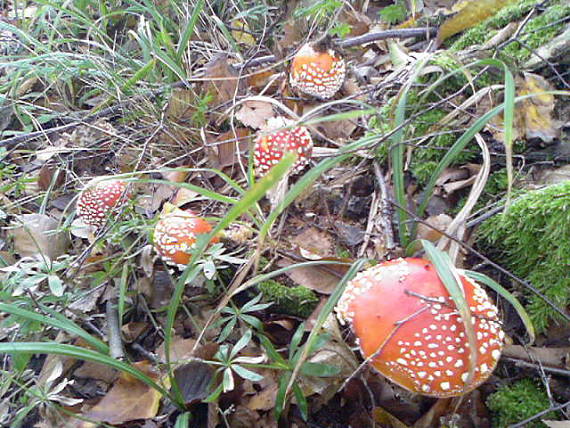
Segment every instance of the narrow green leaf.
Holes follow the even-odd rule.
[[[439,250],[430,242],[426,240],[421,240],[422,244],[427,255],[434,265],[438,275],[451,296],[460,314],[468,341],[469,349],[469,373],[465,384],[468,385],[473,378],[474,372],[477,365],[477,341],[474,328],[472,322],[471,312],[465,298],[462,282],[457,271],[447,253]]]
[[[529,346],[535,341],[535,331],[530,317],[522,305],[516,297],[491,278],[484,274],[474,271],[464,270],[465,275],[478,282],[486,285],[498,293],[504,298],[514,307],[526,328],[529,339]]]
[[[253,382],[257,382],[262,381],[264,377],[261,375],[236,364],[237,365],[232,365],[232,369],[241,377],[245,379],[249,380]]]
[[[102,353],[107,354],[109,350],[108,346],[103,342],[90,334],[72,321],[57,313],[52,313],[54,318],[21,308],[14,304],[0,303],[0,312],[8,313],[17,316],[30,320],[39,322],[65,331],[73,335],[81,338]],[[43,310],[49,313],[51,310],[42,307]]]
[[[0,353],[9,354],[20,354],[24,353],[61,355],[74,358],[81,360],[94,362],[102,364],[128,374],[159,392],[166,397],[172,398],[168,391],[144,373],[131,365],[102,354],[98,352],[76,346],[51,342],[13,342],[9,343],[0,343]]]
[[[305,362],[301,368],[301,373],[307,376],[326,377],[330,377],[338,375],[341,372],[339,367],[321,363]]]

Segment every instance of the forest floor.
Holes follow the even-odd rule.
[[[570,413],[570,6],[565,1],[497,0],[461,1],[453,6],[439,0],[321,1],[113,0],[0,1],[0,427],[440,427],[570,426]],[[484,383],[458,397],[438,398],[409,391],[388,380],[368,363],[383,352],[363,358],[351,327],[338,323],[336,304],[357,272],[382,262],[407,257],[432,258],[446,288],[442,263],[484,274],[506,335],[500,360]],[[305,85],[311,60],[325,69],[325,74]],[[268,145],[290,136],[297,137],[282,155]],[[110,182],[117,186],[96,203],[91,200]],[[201,225],[197,233],[186,230],[182,220]],[[457,311],[468,310],[464,296],[456,298]],[[411,322],[412,314],[393,325]],[[467,336],[475,331],[465,320]],[[107,204],[107,211],[90,215]]]

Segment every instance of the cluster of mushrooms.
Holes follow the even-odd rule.
[[[359,273],[348,285],[335,310],[340,322],[350,324],[364,358],[383,375],[395,383],[415,393],[437,397],[449,397],[461,395],[474,389],[490,376],[500,357],[505,335],[501,327],[497,309],[482,287],[463,274],[460,279],[465,299],[469,306],[476,338],[475,366],[471,366],[471,351],[463,321],[455,304],[431,262],[416,257],[385,262]],[[344,60],[331,49],[319,49],[317,45],[305,44],[293,59],[290,74],[290,85],[303,93],[322,99],[331,98],[342,86],[346,70]],[[285,153],[296,152],[297,158],[291,173],[299,173],[310,161],[313,144],[311,136],[305,126],[292,127],[286,118],[273,118],[268,121],[268,127],[257,136],[253,153],[256,172],[262,176],[279,162]],[[193,212],[172,207],[163,213],[154,230],[154,249],[168,263],[185,266],[190,260],[189,250],[195,245],[197,236],[211,232],[213,226]],[[92,181],[81,193],[77,203],[77,213],[86,224],[96,228],[102,227],[109,216],[119,212],[131,196],[126,181],[109,179]]]

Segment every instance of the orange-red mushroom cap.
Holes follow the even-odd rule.
[[[291,86],[306,94],[322,99],[332,98],[341,87],[344,81],[346,72],[346,66],[344,60],[336,53],[331,49],[323,49],[322,51],[315,49],[314,45],[308,43],[303,45],[294,58],[291,65],[290,78]]]
[[[196,243],[197,236],[212,232],[212,226],[204,219],[189,211],[185,211],[171,206],[161,217],[155,226],[153,238],[155,248],[159,255],[168,263],[184,266],[189,263],[191,255],[189,253]],[[215,237],[209,242],[214,243],[219,241],[219,237]]]
[[[453,301],[431,262],[417,257],[386,262],[361,272],[349,283],[336,308],[340,320],[349,322],[357,338],[362,353],[380,373],[395,383],[415,393],[438,397],[449,397],[461,395],[477,387],[489,377],[500,358],[504,336],[498,317],[497,309],[483,289],[473,281],[461,274],[461,280],[466,301],[470,309],[476,337],[477,362],[471,382],[466,386],[468,378],[470,349],[463,322]]]
[[[281,160],[286,153],[292,152],[297,154],[297,159],[292,167],[292,174],[297,174],[309,164],[312,155],[313,145],[312,138],[307,128],[300,126],[287,128],[291,122],[281,117],[269,119],[266,128],[260,132],[255,141],[254,152],[254,165],[258,175],[264,175],[276,164]]]
[[[104,225],[109,215],[113,213],[118,213],[127,202],[130,197],[130,193],[128,189],[128,183],[121,180],[104,180],[100,177],[89,182],[80,194],[77,203],[77,214],[82,219],[85,224],[99,228]]]

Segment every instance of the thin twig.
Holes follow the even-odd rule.
[[[124,359],[124,350],[121,337],[121,332],[119,324],[117,305],[117,298],[115,297],[106,301],[106,313],[108,332],[108,338],[111,357],[120,360]]]

